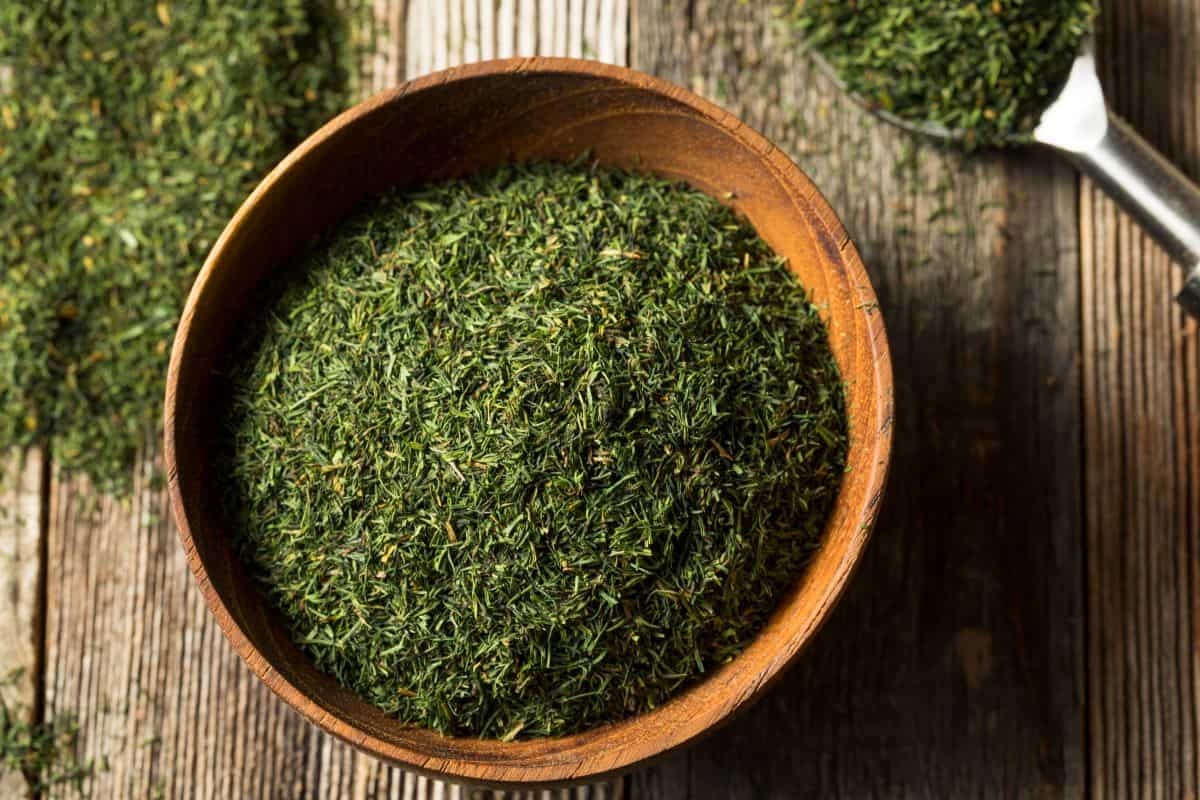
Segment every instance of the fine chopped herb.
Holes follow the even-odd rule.
[[[0,316],[0,447],[50,441],[58,465],[85,471],[103,488],[121,490],[129,486],[129,463],[142,438],[157,427],[168,351],[187,287],[226,220],[258,179],[295,143],[347,104],[347,25],[326,0],[258,0],[254,3],[28,0],[0,2]]]
[[[844,393],[821,318],[785,265],[734,213],[697,191],[638,174],[544,164],[508,167],[410,193],[381,195],[340,225],[302,259],[231,361],[225,498],[246,556],[299,643],[321,669],[399,719],[446,732],[506,739],[567,733],[653,708],[705,671],[734,657],[759,629],[813,550],[844,473],[847,445]]]
[[[68,787],[81,795],[85,782],[96,772],[92,761],[80,761],[75,753],[78,725],[73,715],[58,715],[45,722],[30,722],[24,710],[10,705],[0,695],[0,773],[21,773],[28,782],[32,793],[42,794],[56,787]],[[19,672],[8,675],[3,682],[4,687],[10,685],[20,677]]]
[[[1088,0],[824,0],[793,0],[790,17],[810,45],[819,51],[832,66],[848,90],[870,105],[915,123],[928,123],[959,132],[966,147],[1003,145],[1027,139],[1041,113],[1064,83],[1082,40],[1091,32],[1096,6]]]

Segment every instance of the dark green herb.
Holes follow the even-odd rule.
[[[57,464],[87,471],[102,487],[125,489],[130,461],[143,436],[158,424],[168,348],[187,287],[228,217],[258,179],[296,142],[346,104],[345,29],[325,0],[262,0],[249,4],[128,0],[8,0],[0,4],[0,321],[0,447],[52,440]]]
[[[85,783],[94,774],[95,768],[92,762],[80,762],[75,754],[78,726],[73,716],[68,715],[58,716],[44,723],[30,723],[21,709],[10,707],[0,695],[0,772],[23,774],[34,793],[41,793],[60,786],[68,786],[81,793]],[[10,685],[20,677],[18,673],[5,678],[4,685]]]
[[[849,91],[863,98],[867,104],[916,123],[930,123],[961,132],[966,147],[1003,145],[1026,139],[1041,113],[1062,86],[1082,40],[1090,33],[1096,6],[1088,0],[848,0],[794,0],[790,17],[809,42],[830,62]]]
[[[847,438],[843,391],[819,315],[782,262],[732,213],[698,192],[634,174],[542,165],[516,167],[372,202],[311,252],[234,362],[227,496],[245,551],[300,643],[320,667],[390,714],[437,730],[505,739],[566,733],[653,708],[704,671],[735,656],[760,627],[813,548],[844,473]]]

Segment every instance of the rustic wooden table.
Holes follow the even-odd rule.
[[[1200,339],[1171,300],[1182,275],[1104,196],[1062,163],[1034,150],[963,158],[873,122],[806,66],[773,22],[764,0],[376,0],[376,54],[362,64],[368,90],[460,62],[516,53],[584,56],[631,65],[707,94],[778,143],[817,181],[854,236],[879,292],[894,354],[898,411],[893,479],[867,560],[826,630],[768,699],[704,744],[609,785],[547,796],[672,800],[678,798],[1131,796],[1180,797],[1200,794],[1200,665],[1196,652],[1200,581]],[[210,618],[186,569],[150,451],[138,465],[139,488],[129,502],[104,499],[35,452],[9,459],[0,517],[0,671],[24,667],[24,679],[3,691],[38,715],[78,714],[81,753],[107,766],[92,780],[92,797],[453,798],[472,794],[382,765],[318,733],[265,691],[233,654]],[[1190,175],[1200,176],[1200,0],[1110,0],[1103,4],[1098,52],[1108,93],[1116,107]],[[20,796],[22,779],[9,775],[0,796]]]

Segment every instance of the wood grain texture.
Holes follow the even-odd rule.
[[[963,158],[934,150],[874,121],[840,97],[823,77],[811,73],[762,6],[727,0],[637,0],[632,65],[690,86],[718,100],[789,152],[827,194],[862,252],[887,319],[897,379],[896,453],[891,487],[866,562],[828,626],[780,686],[746,717],[698,748],[632,780],[631,795],[640,798],[786,798],[802,796],[1018,797],[1079,795],[1084,790],[1082,516],[1076,179],[1069,169],[1033,152]]]
[[[11,713],[34,721],[43,713],[37,700],[42,656],[39,636],[41,607],[40,590],[41,545],[43,522],[44,455],[39,449],[25,452],[15,452],[0,459],[0,698]],[[26,790],[25,778],[18,772],[0,772],[0,797],[22,797]]]
[[[517,56],[562,56],[592,58],[606,63],[624,65],[627,59],[628,0],[411,0],[405,44],[407,74],[412,77],[474,61]]]
[[[1084,183],[1081,195],[1083,364],[1086,465],[1089,655],[1088,668],[1090,783],[1093,797],[1193,797],[1200,794],[1200,710],[1200,663],[1196,658],[1200,560],[1200,360],[1196,327],[1172,301],[1184,274],[1091,184]],[[1112,0],[1102,4],[1097,61],[1111,106],[1193,178],[1200,177],[1200,5],[1193,0]]]
[[[99,496],[79,478],[54,477],[50,503],[47,635],[47,712],[79,714],[81,755],[100,765],[90,788],[94,797],[171,796],[275,797],[289,795],[305,781],[313,732],[267,695],[227,651],[196,592],[183,590],[188,578],[163,492],[153,486],[157,462],[152,453],[140,460],[133,497],[126,503]]]
[[[363,64],[364,88],[372,92],[476,50],[452,36],[451,16],[478,27],[478,56],[584,53],[591,8],[598,8],[597,56],[657,73],[716,99],[779,142],[817,181],[854,234],[881,294],[900,380],[897,469],[868,563],[808,659],[749,717],[695,751],[630,779],[628,795],[637,798],[1070,795],[1174,797],[1200,794],[1195,610],[1200,572],[1200,442],[1197,334],[1169,301],[1180,274],[1098,191],[1037,154],[985,159],[952,176],[945,192],[933,190],[958,160],[920,148],[922,190],[893,165],[908,158],[906,137],[876,126],[788,53],[759,10],[731,0],[652,0],[583,2],[574,28],[568,0],[374,0],[373,53]],[[146,792],[131,795],[112,777],[98,779],[96,797],[146,796],[158,784],[166,796],[217,796],[448,798],[468,793],[385,768],[299,723],[233,659],[193,590],[171,527],[161,520],[163,495],[149,487],[128,507],[102,502],[95,515],[82,512],[93,496],[82,483],[54,479],[51,642],[46,695],[56,709],[84,712],[84,751],[109,756],[110,770]],[[1200,175],[1199,4],[1193,0],[1107,0],[1099,44],[1106,88],[1117,108],[1194,177]],[[941,204],[967,209],[992,203],[971,238],[950,215],[930,221]],[[31,530],[0,521],[0,546],[20,548]],[[1084,609],[1088,614],[1086,682],[1079,677]],[[1082,517],[1086,516],[1086,603],[1081,597]],[[0,513],[31,501],[4,494]],[[206,697],[220,707],[199,711]]]

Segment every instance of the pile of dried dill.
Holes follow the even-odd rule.
[[[1096,6],[1089,0],[892,0],[794,0],[790,17],[810,44],[828,60],[849,91],[863,98],[867,103],[916,123],[930,123],[961,132],[966,147],[1003,145],[1026,139],[1041,113],[1064,84],[1081,41],[1091,32]]]
[[[733,657],[760,628],[813,549],[844,472],[848,438],[842,386],[819,315],[780,259],[727,209],[700,193],[650,177],[581,167],[515,166],[410,193],[379,196],[315,246],[277,293],[231,363],[226,496],[246,556],[302,646],[322,669],[379,707],[409,722],[453,733],[503,738],[564,734],[652,708],[704,671]]]
[[[223,225],[257,180],[298,141],[347,104],[348,30],[328,0],[262,0],[249,4],[128,0],[6,0],[0,4],[0,298],[0,447],[50,441],[57,465],[84,470],[102,487],[125,489],[133,452],[159,421],[167,354],[186,290]]]

